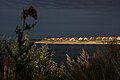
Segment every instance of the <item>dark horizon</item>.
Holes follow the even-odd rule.
[[[1,0],[0,3],[0,35],[4,35],[12,37],[15,36],[15,29],[21,18],[22,8],[24,7],[28,7],[31,5],[32,5],[37,9],[38,13],[38,23],[36,27],[30,31],[30,37],[36,39],[38,39],[48,37],[75,37],[94,36],[119,36],[120,34],[119,28],[120,24],[120,1],[118,0],[91,0],[93,1],[85,0],[60,0],[62,1],[54,0],[37,0],[33,1],[23,0],[25,1],[17,0]]]

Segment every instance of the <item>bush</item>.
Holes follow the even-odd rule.
[[[54,62],[52,55],[49,53],[48,52],[48,46],[46,45],[42,46],[42,48],[38,49],[35,44],[35,43],[30,41],[29,38],[29,36],[25,33],[28,31],[35,27],[35,26],[37,22],[30,24],[27,23],[27,18],[30,17],[34,18],[36,22],[37,16],[37,12],[34,7],[31,6],[31,7],[27,9],[23,9],[22,19],[23,21],[23,27],[20,28],[19,25],[17,25],[16,30],[16,40],[7,40],[1,39],[0,42],[0,57],[1,61],[0,70],[0,79],[9,80],[53,80],[120,80],[120,62],[119,64],[120,58],[120,45],[117,45],[117,46],[114,44],[110,45],[110,50],[108,49],[105,51],[97,50],[91,58],[88,53],[83,49],[79,56],[73,59],[68,55],[67,56],[67,64],[58,66],[58,63]]]
[[[4,56],[4,71],[2,71],[2,73],[4,72],[4,79],[11,80],[28,80],[26,79],[33,80],[59,80],[63,74],[64,67],[63,65],[59,67],[58,66],[53,60],[50,56],[50,54],[47,54],[47,51],[48,47],[46,45],[41,48],[40,50],[36,48],[35,44],[29,40],[28,35],[26,35],[26,31],[28,31],[35,27],[35,26],[37,22],[30,24],[28,24],[26,20],[27,20],[28,17],[33,17],[36,21],[37,17],[37,11],[31,5],[31,7],[27,9],[23,9],[23,16],[22,14],[23,21],[23,27],[20,28],[19,25],[16,27],[16,40],[14,41],[10,41],[10,40],[2,42],[1,41],[0,50],[1,52]],[[0,78],[2,76],[1,74]]]
[[[120,52],[119,54],[120,49],[120,47],[117,54],[118,55],[111,55],[115,53],[110,53],[106,55],[106,53],[101,52],[99,49],[95,52],[97,53],[94,53],[93,57],[89,57],[88,53],[83,49],[83,50],[79,57],[77,57],[77,61],[74,61],[76,60],[69,58],[71,57],[67,55],[67,61],[68,65],[67,70],[68,68],[68,74],[69,72],[71,79],[69,80],[119,80],[120,78],[120,62],[119,64],[120,58]],[[115,57],[118,57],[119,55],[119,62],[118,59]]]

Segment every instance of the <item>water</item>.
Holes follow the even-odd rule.
[[[73,58],[79,56],[82,50],[83,49],[88,52],[89,56],[93,56],[93,55],[98,49],[101,50],[102,50],[102,52],[107,54],[107,51],[110,51],[110,45],[100,45],[96,44],[98,45],[92,44],[94,45],[90,44],[91,45],[87,44],[77,44],[79,45],[75,44],[70,45],[72,44],[49,44],[48,47],[49,47],[48,52],[51,53],[53,52],[54,53],[54,57],[53,55],[55,61],[58,62],[65,62],[66,60],[66,54],[67,54]],[[39,49],[42,45],[41,44],[37,44],[37,45]]]

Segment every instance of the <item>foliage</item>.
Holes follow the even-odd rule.
[[[35,27],[35,26],[37,22],[31,24],[27,23],[27,18],[29,17],[33,17],[36,21],[37,17],[37,11],[31,5],[31,7],[27,9],[23,9],[23,17],[22,15],[23,21],[23,25],[20,29],[19,25],[17,25],[16,30],[16,40],[14,41],[9,40],[7,41],[5,40],[0,47],[0,51],[2,52],[3,50],[4,54],[4,59],[5,61],[6,57],[9,57],[7,61],[8,62],[12,65],[8,66],[9,65],[4,65],[4,67],[7,66],[7,68],[10,67],[10,75],[8,72],[8,68],[5,75],[4,73],[4,79],[13,80],[27,80],[25,79],[34,80],[49,80],[53,79],[56,80],[61,79],[61,77],[63,74],[64,67],[62,64],[59,68],[57,64],[57,63],[54,62],[49,53],[48,55],[47,52],[48,47],[47,46],[43,46],[40,50],[36,48],[35,44],[29,40],[29,38],[27,34],[26,36],[26,31],[28,31]],[[4,44],[4,48],[3,46]],[[3,63],[5,64],[5,62]]]
[[[48,53],[48,46],[46,45],[42,46],[39,50],[33,42],[29,40],[29,36],[25,33],[35,27],[37,18],[37,12],[34,7],[31,6],[31,7],[27,9],[23,9],[22,20],[23,18],[23,26],[21,27],[18,25],[17,24],[16,31],[16,40],[8,40],[0,39],[0,59],[4,61],[1,62],[0,69],[0,79],[9,80],[53,80],[120,80],[120,62],[119,64],[120,58],[120,45],[111,44],[110,46],[110,50],[108,49],[105,51],[99,49],[95,52],[93,56],[91,57],[88,52],[83,49],[79,56],[73,59],[67,53],[67,64],[58,65],[58,63],[54,62],[53,58],[51,53]],[[6,67],[10,67],[10,73],[8,72],[9,70],[8,68],[7,74],[4,74],[4,70],[5,62],[6,56],[10,65]],[[31,17],[35,19],[35,23],[30,23],[32,24],[27,23],[27,18],[30,17]],[[4,59],[4,60],[2,59],[3,57]]]
[[[83,49],[82,52],[79,57],[78,56],[76,62],[74,59],[70,58],[71,57],[67,55],[67,59],[68,67],[67,65],[68,73],[69,73],[71,78],[70,80],[119,80],[120,78],[120,62],[119,64],[120,58],[120,52],[118,52],[119,50],[117,50],[116,56],[115,54],[113,55],[112,56],[113,52],[111,53],[109,52],[108,54],[100,51],[99,49],[94,53],[93,57],[89,57],[88,53]],[[119,48],[120,49],[120,45]]]

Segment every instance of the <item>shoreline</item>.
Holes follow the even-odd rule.
[[[111,44],[109,43],[96,42],[91,41],[89,42],[54,42],[42,41],[38,41],[34,43],[39,44]],[[120,44],[120,43],[116,43],[119,44]]]

